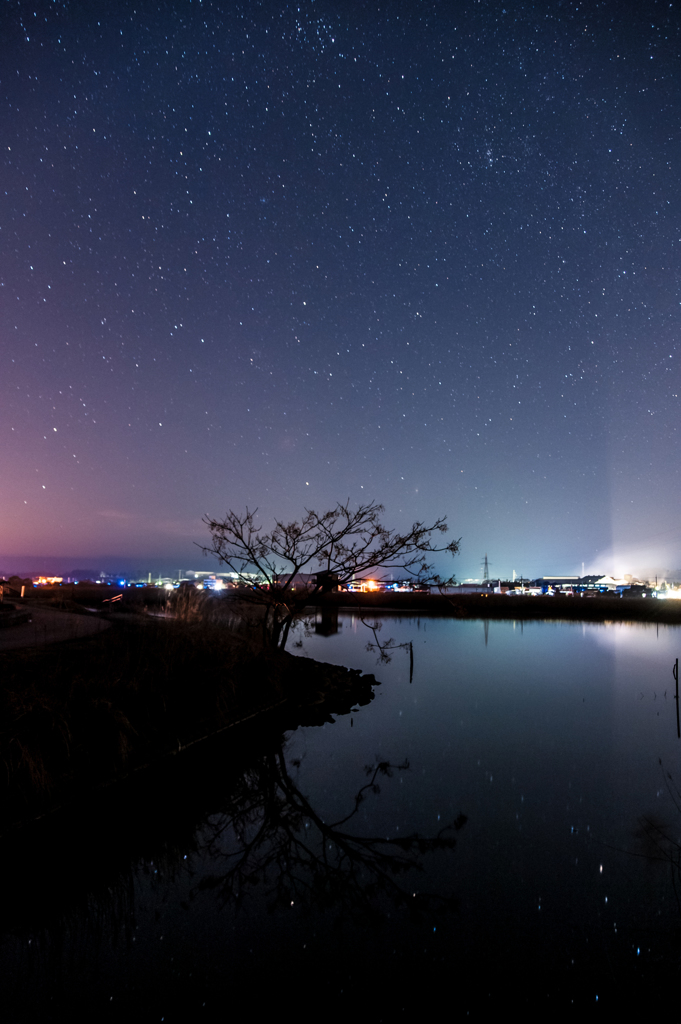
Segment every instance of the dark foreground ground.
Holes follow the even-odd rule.
[[[301,724],[311,723],[372,699],[373,676],[276,651],[259,650],[249,638],[220,625],[130,615],[112,616],[110,628],[82,636],[82,625],[104,626],[102,620],[61,612],[72,624],[71,638],[50,644],[40,643],[0,652],[0,835],[18,824],[87,798],[88,794],[179,754],[210,737],[278,709],[294,708]],[[33,639],[33,624],[11,627],[26,630],[27,644]],[[35,617],[60,615],[33,608]],[[59,638],[69,637],[69,630],[62,624]]]
[[[101,616],[79,614],[77,615],[55,608],[40,606],[35,602],[17,602],[17,604],[0,606],[0,652],[19,648],[36,647],[68,640],[73,640],[101,632],[110,626],[109,621]]]

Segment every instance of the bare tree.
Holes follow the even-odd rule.
[[[264,606],[263,627],[267,644],[284,649],[293,622],[313,596],[326,593],[345,583],[368,578],[369,574],[396,571],[413,584],[445,586],[454,583],[454,576],[444,578],[436,572],[430,558],[435,553],[457,554],[459,540],[438,546],[436,540],[448,530],[445,516],[428,525],[417,520],[406,533],[388,529],[381,521],[383,506],[372,501],[351,510],[349,500],[324,513],[306,509],[302,520],[289,523],[277,520],[271,532],[265,532],[255,521],[257,509],[240,514],[230,510],[222,521],[204,517],[211,535],[211,544],[201,547],[204,553],[216,556]],[[316,577],[301,590],[295,586],[301,573],[309,573],[316,570]]]

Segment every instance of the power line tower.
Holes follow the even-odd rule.
[[[483,563],[483,582],[487,582],[489,579],[489,566],[487,553],[485,553]]]

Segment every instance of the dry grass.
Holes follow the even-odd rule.
[[[3,799],[0,833],[8,824],[73,800],[100,785],[114,781],[240,721],[289,701],[301,722],[317,720],[326,701],[331,700],[337,714],[372,699],[373,677],[359,678],[360,673],[334,666],[326,666],[263,646],[262,605],[226,601],[189,589],[150,609],[140,603],[138,614],[119,603],[111,613],[112,628],[95,636],[40,648],[13,650],[0,655],[0,793]]]
[[[282,699],[281,659],[257,651],[249,630],[232,631],[186,602],[174,620],[123,621],[94,638],[29,650],[9,651],[0,656],[0,786],[10,816],[21,815],[26,807],[47,807],[60,800],[64,793],[105,781]]]

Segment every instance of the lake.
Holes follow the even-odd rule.
[[[681,772],[672,664],[681,653],[681,631],[670,627],[384,617],[375,636],[355,615],[341,615],[337,635],[306,635],[296,653],[373,672],[379,681],[373,701],[321,726],[293,728],[295,722],[259,724],[174,760],[183,764],[107,796],[77,817],[48,823],[3,849],[5,892],[0,918],[3,1002],[6,1020],[55,1019],[68,1007],[108,1020],[136,1013],[149,1020],[223,1019],[246,1003],[255,1014],[282,1010],[381,1020],[446,1004],[446,1014],[479,1017],[514,1006],[585,1013],[648,1004],[679,983]],[[391,641],[388,664],[366,645]]]

